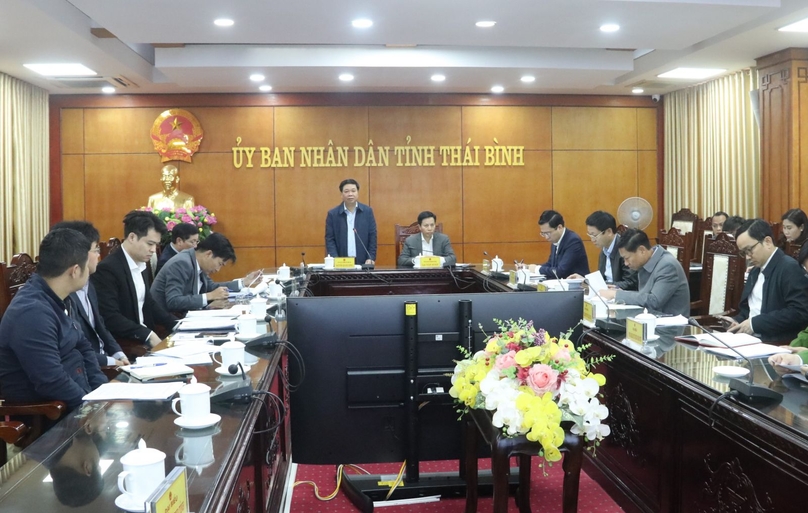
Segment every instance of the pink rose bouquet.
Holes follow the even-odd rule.
[[[141,207],[139,210],[152,212],[164,221],[169,232],[179,223],[188,223],[193,224],[198,228],[200,240],[204,240],[212,231],[212,226],[218,222],[214,214],[208,211],[206,207],[198,205],[188,209],[182,207],[174,209],[169,208],[157,209],[152,209],[148,207]],[[163,237],[162,244],[167,244],[170,240],[170,234]]]

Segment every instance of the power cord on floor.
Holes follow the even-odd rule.
[[[334,499],[338,495],[341,485],[341,483],[345,469],[348,468],[358,471],[360,473],[369,474],[369,472],[358,466],[350,464],[340,464],[337,468],[337,481],[335,490],[331,493],[325,496],[320,496],[319,489],[316,483],[312,481],[298,481],[293,484],[293,487],[297,487],[298,485],[305,484],[311,485],[314,489],[314,493],[316,498],[321,501],[329,501]]]

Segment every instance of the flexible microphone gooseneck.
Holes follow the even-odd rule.
[[[590,293],[591,292],[603,303],[606,308],[607,313],[607,317],[608,317],[608,313],[609,307],[607,301],[601,296],[588,279],[585,278],[583,282],[589,286]]]
[[[556,268],[551,268],[552,271],[559,283],[563,291],[568,291],[568,288],[566,288],[565,290],[563,281],[561,280],[555,269]]]
[[[691,317],[688,320],[688,324],[692,326],[697,327],[717,341],[723,346],[735,353],[749,365],[748,383],[734,378],[729,378],[729,388],[738,392],[738,399],[744,401],[781,401],[783,397],[781,393],[759,385],[755,385],[753,381],[753,372],[754,368],[751,360],[738,351],[738,350],[715,335],[712,331],[701,326],[695,318]]]
[[[227,369],[228,373],[235,376],[241,368],[241,380],[233,380],[232,382],[224,383],[211,393],[211,402],[219,403],[240,402],[249,401],[253,391],[252,382],[247,378],[242,363],[230,364]]]
[[[368,249],[362,240],[357,231],[355,227],[353,230],[354,234],[355,232],[356,238],[360,243],[363,248],[366,252],[369,260],[370,258],[370,253]],[[368,269],[372,269],[375,267],[374,264],[367,264],[363,263],[361,268]]]

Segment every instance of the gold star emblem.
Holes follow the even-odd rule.
[[[178,117],[175,117],[172,122],[172,129],[174,130],[178,130],[182,125]]]

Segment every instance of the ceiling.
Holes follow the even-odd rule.
[[[777,28],[808,17],[808,0],[649,0],[291,0],[173,0],[1,0],[0,5],[0,71],[47,89],[52,94],[99,94],[102,83],[81,83],[47,79],[23,67],[24,63],[79,62],[96,71],[102,81],[111,79],[120,93],[258,93],[258,83],[249,81],[250,74],[261,73],[274,92],[351,92],[488,93],[494,85],[503,85],[506,94],[631,94],[632,86],[644,87],[644,94],[663,94],[699,82],[656,78],[658,74],[680,67],[723,68],[730,72],[754,66],[756,58],[790,47],[808,47],[808,34],[777,32]],[[352,19],[371,18],[373,27],[354,29]],[[214,18],[233,18],[235,25],[224,28],[213,25]],[[606,34],[598,29],[604,23],[620,24],[620,31]],[[477,28],[475,21],[496,20],[493,28]],[[340,82],[338,75],[352,73],[354,81]],[[429,79],[435,73],[447,77],[439,84]],[[534,83],[522,83],[521,76],[534,75]]]

